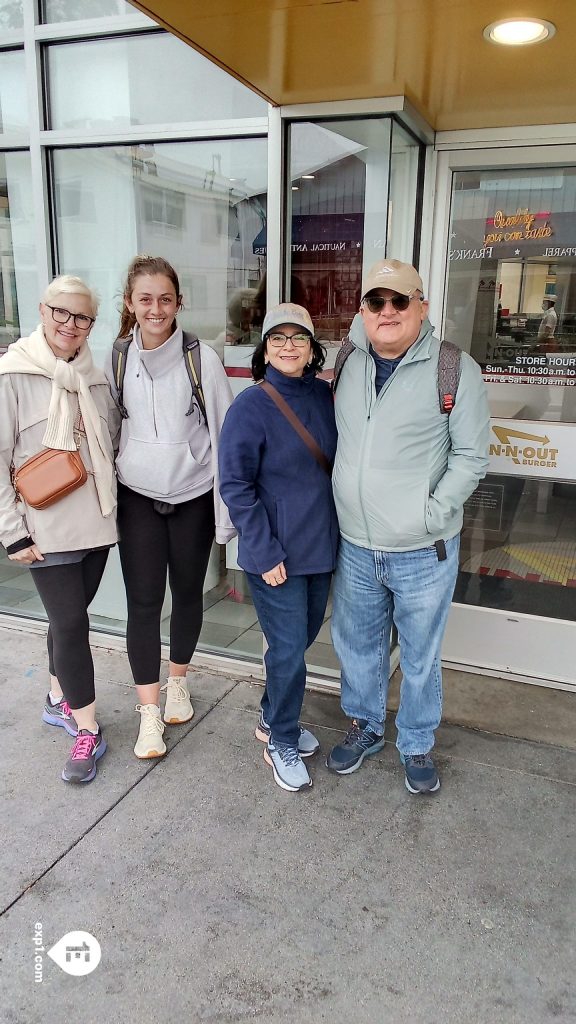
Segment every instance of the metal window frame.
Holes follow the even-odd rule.
[[[289,178],[288,157],[288,131],[291,124],[300,121],[323,121],[390,117],[391,125],[395,121],[421,144],[417,184],[417,196],[415,212],[414,259],[419,259],[421,252],[422,225],[427,214],[425,186],[428,169],[428,155],[435,137],[434,131],[404,96],[370,98],[362,100],[335,101],[271,107],[269,121],[269,182],[267,228],[268,235],[267,258],[267,304],[272,305],[284,300],[286,287],[288,222],[290,197],[285,189]]]

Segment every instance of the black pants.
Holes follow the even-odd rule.
[[[119,484],[118,499],[119,548],[128,604],[127,649],[135,684],[149,684],[159,681],[161,653],[160,621],[166,586],[167,571],[172,600],[170,627],[170,660],[177,664],[187,664],[194,653],[202,625],[203,613],[203,587],[215,530],[213,494],[212,490],[193,500],[176,505],[172,514],[164,516],[155,510],[154,501]]]
[[[84,708],[95,700],[93,660],[89,644],[89,620],[87,610],[97,591],[105,569],[109,548],[90,553],[80,562],[61,565],[48,566],[31,570],[34,583],[45,608],[49,622],[47,641],[50,674],[57,676],[66,700],[72,710]]]

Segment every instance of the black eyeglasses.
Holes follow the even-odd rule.
[[[415,298],[419,299],[421,296],[414,295],[410,296],[398,294],[390,298],[385,298],[381,296],[368,296],[364,297],[363,301],[371,313],[380,313],[385,307],[387,303],[390,303],[395,311],[400,312],[406,311],[411,301]]]
[[[267,340],[272,347],[280,349],[284,347],[289,340],[297,348],[303,348],[307,346],[311,339],[309,335],[301,333],[298,333],[290,336],[280,332],[274,332],[267,335]]]
[[[74,314],[64,308],[58,307],[53,307],[45,303],[46,306],[51,310],[53,319],[56,323],[65,324],[72,318],[76,328],[82,330],[88,330],[96,319],[84,314]]]

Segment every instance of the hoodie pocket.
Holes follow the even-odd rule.
[[[374,546],[403,545],[427,536],[426,513],[429,496],[428,481],[416,480],[409,474],[404,475],[395,471],[380,478],[378,490],[373,490],[365,495],[364,508],[370,538]]]
[[[194,457],[187,441],[171,443],[150,442],[129,438],[116,463],[118,476],[121,482],[141,493],[168,498],[177,496],[212,480],[211,463],[199,464]]]

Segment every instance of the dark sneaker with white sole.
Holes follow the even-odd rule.
[[[334,747],[327,758],[326,764],[328,769],[339,774],[349,774],[361,767],[364,758],[378,752],[384,747],[385,741],[384,736],[376,733],[365,720],[353,720],[351,726],[342,742]]]
[[[312,786],[312,781],[296,747],[285,743],[274,742],[269,740],[264,751],[264,761],[273,768],[274,779],[278,786],[289,792],[296,792]]]
[[[429,753],[414,755],[399,755],[405,770],[405,785],[409,792],[413,794],[438,792],[440,785],[440,781],[432,757]]]
[[[298,743],[298,752],[301,758],[311,757],[319,750],[320,744],[317,738],[307,729],[300,727],[300,733]],[[265,720],[262,712],[260,712],[259,721],[254,734],[256,739],[267,744],[271,735],[271,731],[268,724]]]
[[[83,783],[91,781],[96,776],[97,761],[106,751],[106,742],[99,728],[96,735],[87,730],[80,730],[71,751],[70,756],[62,772],[62,780],[73,783]]]
[[[76,737],[78,733],[78,729],[75,721],[73,717],[73,713],[64,697],[58,703],[53,706],[48,693],[42,715],[42,721],[50,725],[64,728],[69,735]]]

